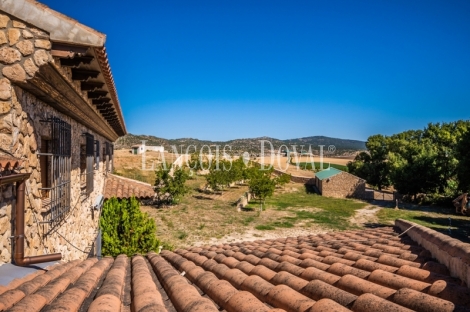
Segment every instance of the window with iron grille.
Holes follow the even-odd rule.
[[[94,136],[88,133],[84,133],[85,139],[85,148],[84,152],[85,168],[84,173],[85,179],[84,177],[85,183],[85,191],[86,195],[90,195],[92,193],[94,186],[93,184],[94,180],[94,169],[93,171],[94,163],[94,155],[95,157],[94,144],[95,146]]]
[[[41,152],[37,154],[41,157],[43,165],[40,170],[46,170],[51,172],[48,174],[43,174],[40,176],[48,181],[43,181],[41,191],[45,191],[45,198],[43,198],[43,205],[46,209],[45,221],[50,223],[61,220],[70,209],[71,205],[71,125],[57,117],[51,117],[46,120],[42,120],[41,122],[49,123],[51,131],[50,140],[47,140],[47,146],[41,148]]]
[[[110,158],[111,154],[111,144],[109,142],[105,142],[105,150],[104,148],[105,153],[104,158],[105,156],[106,166],[106,172],[108,172],[110,168],[109,167]]]
[[[95,143],[95,169],[98,170],[99,170],[100,154],[100,141],[96,140]]]
[[[110,163],[111,163],[110,167],[110,171],[113,172],[114,166],[114,145],[110,143]]]

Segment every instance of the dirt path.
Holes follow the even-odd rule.
[[[349,220],[351,223],[360,226],[364,226],[364,224],[371,223],[377,223],[378,221],[376,214],[382,208],[373,205],[369,205],[364,208],[357,210],[354,216],[352,216]]]
[[[315,234],[321,234],[329,231],[323,229],[317,228],[319,229],[280,229],[272,231],[248,230],[242,234],[238,233],[229,234],[219,239],[213,238],[203,241],[199,241],[192,244],[192,246],[216,245],[230,243],[234,243],[246,241],[250,241],[280,238],[292,237],[305,236]]]

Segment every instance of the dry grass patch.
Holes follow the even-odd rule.
[[[147,206],[142,207],[143,211],[147,212],[157,221],[157,235],[159,239],[176,247],[183,247],[208,243],[212,244],[216,243],[290,236],[295,236],[323,232],[329,229],[343,229],[353,227],[347,220],[356,210],[362,208],[366,204],[349,200],[338,200],[307,193],[303,185],[290,183],[283,189],[277,189],[273,197],[267,200],[265,211],[259,212],[259,202],[253,202],[243,211],[237,213],[236,202],[249,188],[242,185],[233,187],[219,194],[208,194],[198,191],[205,183],[204,177],[198,176],[187,182],[192,190],[177,206],[158,208]]]

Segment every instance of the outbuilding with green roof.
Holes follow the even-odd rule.
[[[356,176],[332,167],[330,167],[315,174],[315,184],[321,195],[329,197],[342,198],[353,198],[366,199],[366,194],[365,187],[366,181]]]

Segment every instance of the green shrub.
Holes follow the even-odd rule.
[[[131,256],[138,253],[144,254],[150,251],[157,251],[160,242],[156,237],[156,225],[154,220],[149,218],[147,214],[140,211],[139,203],[135,198],[119,200],[115,198],[111,198],[104,203],[103,208],[102,215],[100,219],[100,226],[102,233],[102,254],[105,256],[111,256],[115,257],[121,254],[125,254]]]

